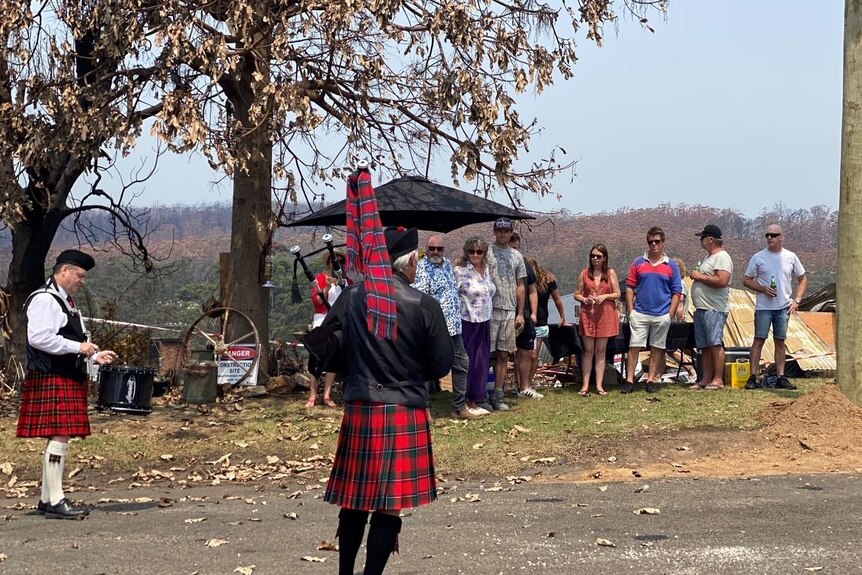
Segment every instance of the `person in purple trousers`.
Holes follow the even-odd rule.
[[[489,271],[489,245],[481,238],[475,235],[466,241],[463,248],[463,255],[457,261],[453,270],[461,304],[462,336],[469,360],[466,397],[467,408],[479,413],[492,411],[486,391],[490,354],[490,327],[492,316],[492,299],[497,289]]]

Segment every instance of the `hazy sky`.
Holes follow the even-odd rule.
[[[559,83],[540,96],[523,99],[522,117],[537,116],[545,132],[530,145],[537,158],[554,145],[561,145],[578,164],[574,181],[559,177],[554,188],[563,200],[530,198],[526,207],[546,211],[567,210],[590,213],[627,207],[645,207],[667,202],[732,207],[752,216],[780,201],[793,209],[821,204],[838,208],[842,71],[843,2],[839,0],[725,0],[718,2],[671,0],[666,22],[651,18],[654,34],[629,21],[621,22],[618,35],[608,28],[603,48],[597,48],[580,34],[580,54],[573,81]],[[140,205],[230,201],[230,185],[213,188],[214,175],[201,159],[164,157],[158,174],[149,182],[136,203]],[[445,183],[448,170],[440,165],[439,180]],[[140,148],[149,149],[154,143],[144,140]]]

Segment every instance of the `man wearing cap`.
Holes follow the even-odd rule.
[[[72,297],[85,283],[88,271],[96,265],[92,256],[77,250],[65,250],[57,257],[52,276],[43,286],[31,294],[25,303],[27,322],[27,373],[22,393],[16,435],[23,438],[43,437],[48,440],[43,456],[41,491],[37,512],[48,518],[65,519],[81,519],[90,512],[86,507],[73,505],[64,495],[62,485],[63,472],[69,438],[90,436],[87,402],[88,388],[86,366],[87,357],[99,364],[111,363],[118,356],[112,351],[100,351],[97,345],[88,341],[82,317]]]
[[[494,261],[489,263],[489,270],[497,289],[492,299],[492,318],[490,332],[491,353],[496,351],[496,358],[494,366],[495,387],[491,401],[491,405],[494,410],[506,411],[510,408],[503,402],[504,388],[508,365],[509,355],[516,353],[516,335],[524,329],[524,315],[527,273],[525,263],[521,254],[508,245],[513,233],[513,221],[508,218],[499,218],[494,222],[493,230],[495,241],[490,250]]]
[[[691,292],[692,302],[695,308],[694,323],[696,345],[703,355],[701,379],[689,388],[695,390],[717,390],[723,388],[723,378],[725,355],[723,344],[723,331],[727,318],[729,306],[729,286],[732,278],[733,266],[732,259],[723,247],[722,231],[716,225],[708,224],[696,235],[700,237],[701,247],[709,253],[697,269],[689,273],[692,280]]]
[[[762,349],[771,327],[773,335],[775,367],[776,373],[775,388],[792,390],[797,388],[784,374],[786,357],[786,349],[785,342],[790,314],[796,311],[807,286],[807,278],[805,270],[796,254],[789,250],[783,248],[783,229],[778,225],[774,224],[767,227],[765,234],[767,247],[753,255],[744,274],[743,285],[756,293],[754,338],[750,351],[751,374],[745,386],[748,390],[761,388],[765,385],[757,380]],[[797,286],[794,293],[792,282],[794,276],[797,280]]]
[[[458,289],[450,260],[444,256],[445,248],[442,235],[435,234],[428,237],[426,244],[426,256],[418,262],[413,287],[432,296],[439,302],[444,315],[454,351],[454,362],[451,375],[452,383],[452,417],[460,419],[478,419],[490,412],[480,407],[469,407],[466,402],[467,373],[469,366],[468,358],[462,336],[461,303]]]
[[[432,296],[410,287],[416,276],[418,237],[417,230],[390,227],[382,231],[391,266],[392,295],[395,305],[395,329],[389,338],[381,338],[369,328],[369,309],[372,298],[366,281],[346,288],[322,323],[341,331],[345,358],[344,391],[345,408],[331,474],[324,495],[326,501],[340,506],[338,534],[339,542],[339,575],[352,575],[356,556],[363,538],[368,515],[372,511],[367,541],[364,575],[378,575],[383,572],[390,554],[397,549],[397,540],[401,527],[400,510],[424,505],[436,499],[436,483],[430,432],[429,385],[450,371],[454,362],[452,342],[440,304]]]

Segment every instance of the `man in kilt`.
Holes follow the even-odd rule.
[[[339,575],[352,575],[357,554],[362,541],[368,516],[371,511],[364,575],[382,574],[390,554],[397,550],[401,526],[400,509],[424,505],[436,499],[436,480],[432,453],[428,401],[429,385],[450,371],[454,360],[452,343],[440,305],[434,298],[411,287],[415,278],[418,256],[417,230],[389,227],[382,234],[391,264],[392,298],[395,305],[391,334],[384,339],[373,329],[371,288],[366,287],[369,279],[347,288],[335,303],[323,323],[342,332],[345,368],[344,389],[345,408],[334,463],[324,497],[326,501],[340,506],[338,534],[339,542]],[[376,246],[360,252],[363,256],[374,250]]]
[[[86,368],[86,357],[100,364],[110,363],[118,356],[112,351],[100,351],[98,346],[88,341],[81,316],[71,296],[84,285],[89,270],[96,266],[92,256],[77,250],[66,250],[59,255],[53,269],[53,275],[44,285],[29,296],[25,304],[27,319],[27,374],[23,389],[17,426],[17,436],[24,438],[42,437],[48,440],[43,456],[41,491],[37,512],[48,518],[67,519],[81,519],[90,512],[86,507],[73,505],[64,495],[61,483],[69,437],[84,437],[90,435],[87,407],[88,386]]]

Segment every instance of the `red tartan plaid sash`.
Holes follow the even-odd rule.
[[[367,169],[357,169],[348,179],[346,207],[346,231],[346,269],[364,273],[367,305],[367,329],[378,337],[395,341],[397,332],[396,306],[391,266],[370,174]]]

